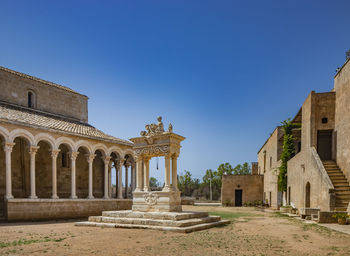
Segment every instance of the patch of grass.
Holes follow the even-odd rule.
[[[24,239],[17,240],[10,242],[0,242],[0,248],[10,247],[15,246],[19,246],[36,243],[51,242],[51,241],[56,242],[60,242],[64,240],[66,238],[60,238],[56,239],[50,238],[46,238],[44,239],[35,239],[37,240],[31,239],[30,240]]]

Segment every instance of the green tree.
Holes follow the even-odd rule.
[[[286,192],[287,190],[287,162],[294,156],[295,152],[294,143],[295,139],[292,133],[292,130],[297,127],[300,127],[300,124],[292,123],[291,119],[288,119],[284,121],[283,120],[282,125],[284,133],[283,142],[283,147],[281,157],[281,165],[279,169],[278,183],[278,187],[279,191]]]
[[[149,184],[151,188],[154,187],[159,187],[160,184],[159,183],[157,179],[153,177],[150,177],[149,182]]]
[[[244,175],[251,174],[251,169],[250,165],[246,162],[241,165],[242,164],[238,164],[233,170],[233,174],[236,175]]]
[[[183,196],[191,196],[191,194],[193,191],[194,180],[192,179],[192,175],[189,171],[185,170],[183,176],[182,174],[178,176],[178,187],[180,191],[181,191]]]

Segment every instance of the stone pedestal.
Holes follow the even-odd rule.
[[[133,211],[150,212],[180,212],[182,211],[180,191],[160,191],[146,192],[142,191],[140,192],[133,192],[133,204],[132,209]]]

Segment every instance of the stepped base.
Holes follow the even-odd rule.
[[[208,212],[149,212],[127,211],[106,211],[100,216],[95,216],[89,217],[89,220],[85,222],[79,222],[74,225],[78,226],[99,227],[124,228],[147,229],[178,232],[186,233],[208,229],[213,227],[225,225],[231,222],[226,220],[221,220],[221,217],[217,216],[208,216]]]

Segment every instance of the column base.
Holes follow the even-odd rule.
[[[70,199],[78,199],[78,197],[76,196],[71,196]]]
[[[12,195],[9,195],[5,196],[5,199],[13,199],[15,197]]]
[[[88,196],[87,199],[94,199],[94,196],[90,195],[92,196]]]
[[[38,197],[36,196],[29,196],[29,199],[38,199]]]
[[[103,199],[109,199],[109,197],[108,196],[104,196]]]
[[[167,186],[165,186],[162,191],[164,192],[168,192],[172,191],[171,187]]]
[[[136,192],[141,192],[142,191],[141,188],[135,188],[135,191],[134,189],[133,193]]]
[[[151,192],[133,192],[133,204],[132,209],[133,211],[152,212],[181,212],[182,210],[181,202],[180,191],[171,191],[167,192],[163,191],[155,191]]]
[[[58,199],[60,198],[56,195],[54,195],[50,198],[54,199]]]

